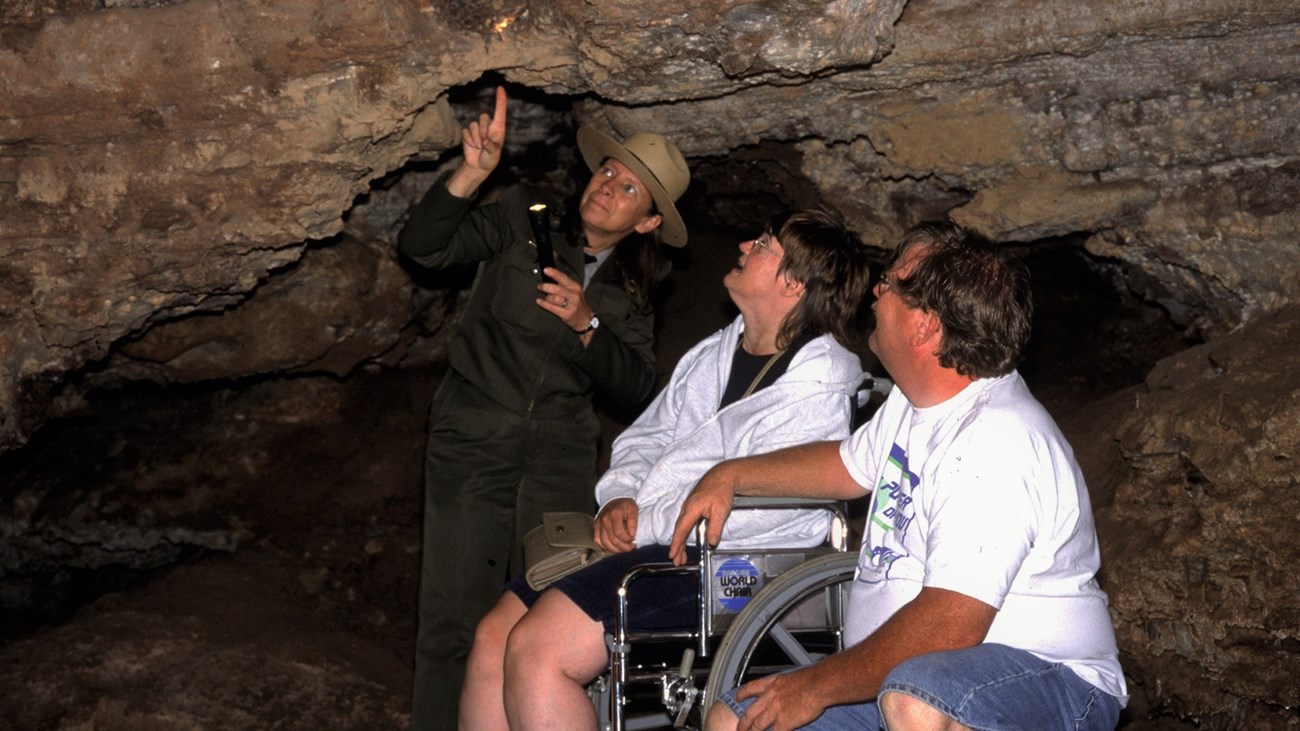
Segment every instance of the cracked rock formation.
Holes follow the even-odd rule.
[[[1141,384],[1077,412],[1064,424],[1089,478],[1103,554],[1103,580],[1110,596],[1122,658],[1138,707],[1129,712],[1139,719],[1148,707],[1163,707],[1210,728],[1300,728],[1300,597],[1294,571],[1300,563],[1300,543],[1291,538],[1300,519],[1300,347],[1300,309],[1293,307],[1258,320],[1241,331],[1163,360]]]
[[[626,133],[652,127],[676,139],[698,171],[690,205],[724,223],[751,224],[757,201],[832,206],[880,248],[917,220],[947,215],[1001,241],[1027,245],[1075,243],[1204,345],[1162,364],[1139,390],[1125,392],[1072,431],[1096,494],[1117,625],[1139,713],[1169,714],[1215,728],[1300,728],[1293,527],[1296,521],[1294,344],[1300,271],[1300,5],[1290,0],[1168,0],[1160,3],[1006,0],[701,0],[697,2],[549,0],[13,0],[0,8],[0,453],[21,449],[43,425],[84,409],[94,391],[134,383],[228,383],[273,376],[349,378],[370,368],[435,364],[464,282],[423,279],[406,270],[391,246],[404,209],[455,154],[461,121],[484,108],[475,92],[501,80],[512,89],[512,161],[546,152],[562,164],[575,122]],[[110,507],[103,547],[172,543],[224,550],[244,537],[242,526],[201,527],[182,534]],[[42,520],[29,492],[3,493],[6,566],[40,560],[25,528]],[[346,673],[338,688],[318,683],[319,695],[354,694],[369,720],[397,714],[390,700],[368,690],[372,675]],[[282,669],[279,688],[326,671],[323,665]],[[96,659],[108,668],[137,661],[126,654]],[[96,620],[111,624],[123,615],[111,607]],[[54,639],[75,648],[78,629]]]
[[[489,71],[550,94],[579,96],[578,118],[623,133],[651,126],[672,135],[693,158],[721,157],[762,144],[792,149],[784,162],[877,244],[917,218],[947,214],[1000,240],[1027,241],[1086,232],[1091,253],[1125,264],[1131,285],[1199,335],[1230,331],[1289,302],[1300,283],[1300,248],[1295,239],[1300,169],[1297,118],[1300,9],[1288,1],[1175,2],[1119,8],[1102,1],[1076,4],[955,0],[702,2],[685,11],[673,3],[374,0],[343,2],[28,2],[0,10],[0,247],[0,310],[8,325],[0,335],[0,447],[18,447],[43,420],[77,403],[82,371],[162,322],[229,310],[343,229],[345,217],[373,184],[417,158],[433,158],[454,144],[457,127],[447,93]],[[380,350],[401,327],[389,321],[302,323],[305,329],[335,326],[340,340],[368,330]],[[263,368],[209,348],[231,377]],[[358,294],[382,298],[392,292],[380,286]]]

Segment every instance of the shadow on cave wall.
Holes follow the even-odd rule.
[[[1030,270],[1035,302],[1033,333],[1020,369],[1036,395],[1058,419],[1069,410],[1142,381],[1152,366],[1159,360],[1202,341],[1186,335],[1160,306],[1144,302],[1125,287],[1121,269],[1117,264],[1096,259],[1082,248],[1086,235],[1034,243],[1020,250]]]

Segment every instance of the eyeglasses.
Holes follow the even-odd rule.
[[[770,244],[771,238],[765,234],[753,240],[754,246],[761,248],[767,253],[779,258],[783,258],[783,253],[775,251]]]

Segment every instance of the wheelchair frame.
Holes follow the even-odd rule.
[[[791,610],[816,593],[838,585],[845,588],[827,592],[829,625],[820,632],[833,638],[833,652],[842,649],[843,609],[847,602],[846,585],[853,577],[858,555],[848,550],[848,518],[845,503],[791,498],[737,498],[734,509],[822,509],[832,513],[831,533],[821,546],[801,549],[713,549],[705,541],[706,523],[696,527],[696,540],[701,549],[700,562],[688,565],[648,564],[634,568],[625,575],[618,590],[615,634],[607,637],[611,658],[609,675],[597,681],[592,701],[596,702],[599,728],[609,731],[626,731],[664,727],[663,716],[631,719],[626,718],[627,686],[632,683],[659,682],[661,689],[660,698],[675,728],[688,728],[693,715],[701,717],[718,695],[740,684],[749,671],[756,650],[766,639],[774,642],[792,665],[808,665],[816,659],[781,622]],[[699,610],[695,629],[634,631],[627,627],[629,585],[644,576],[696,574]],[[710,582],[716,568],[732,556],[792,556],[800,554],[813,556],[771,578],[730,621],[724,634],[716,630]],[[633,671],[629,659],[633,643],[665,642],[675,640],[690,641],[679,666]],[[695,683],[702,670],[695,667],[696,658],[711,661],[702,691]],[[711,642],[721,634],[721,640],[715,651]]]
[[[858,557],[848,544],[849,527],[846,503],[812,499],[737,497],[732,509],[760,509],[819,508],[833,513],[832,531],[823,547],[809,549],[713,550],[705,538],[707,523],[696,527],[696,540],[701,549],[701,561],[695,565],[649,564],[635,568],[624,576],[619,588],[615,635],[607,637],[611,658],[609,674],[597,680],[591,689],[601,731],[630,731],[664,727],[661,719],[629,721],[625,716],[628,683],[654,681],[661,684],[661,700],[675,728],[688,728],[693,708],[700,719],[719,695],[741,684],[750,671],[756,649],[769,637],[793,665],[805,666],[817,660],[782,623],[788,613],[817,592],[827,590],[828,608],[834,627],[826,628],[834,637],[834,653],[843,649],[843,612],[847,602],[847,588],[855,576]],[[730,622],[711,659],[710,641],[716,636],[709,583],[718,559],[734,555],[778,555],[782,553],[812,553],[821,554],[788,569],[769,581]],[[628,586],[643,575],[698,574],[699,613],[696,630],[632,632],[627,627]],[[662,667],[654,671],[632,674],[629,659],[632,642],[673,640],[692,640],[678,668]],[[860,427],[882,399],[893,389],[892,379],[867,375],[854,397],[852,429]],[[696,657],[711,660],[704,689],[696,688],[695,680],[700,671],[693,665]]]

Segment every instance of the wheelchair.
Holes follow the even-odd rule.
[[[700,547],[700,561],[678,567],[669,563],[641,565],[626,573],[618,590],[615,632],[606,638],[611,659],[609,672],[587,688],[597,709],[598,727],[603,731],[639,731],[663,728],[700,729],[707,710],[722,693],[759,677],[806,665],[843,649],[843,619],[859,555],[850,544],[850,517],[847,503],[791,498],[737,497],[732,510],[817,509],[831,513],[831,528],[823,544],[812,548],[714,549],[705,541],[706,522],[696,527],[696,545]],[[677,630],[638,630],[628,626],[629,586],[642,577],[687,574],[696,577],[698,611],[694,628]],[[885,394],[893,384],[879,378],[864,385],[853,426],[865,421],[870,393]],[[656,688],[655,697],[633,697],[633,689]],[[649,708],[635,714],[634,700]]]
[[[847,510],[843,504],[815,501],[737,498],[735,509],[817,508],[833,513],[831,534],[821,547],[720,550],[710,548],[704,539],[705,523],[697,528],[696,538],[702,552],[699,562],[678,567],[668,563],[640,565],[626,574],[618,591],[618,611],[614,634],[606,637],[611,659],[609,672],[589,687],[601,731],[633,731],[666,728],[700,729],[704,715],[718,695],[757,677],[808,664],[842,649],[843,614],[858,558],[856,552],[848,550]],[[628,626],[629,586],[639,578],[674,574],[695,575],[699,610],[694,628],[675,630],[637,630]],[[659,711],[643,697],[638,700],[649,709],[632,716],[634,687],[657,686]],[[681,653],[679,662],[669,654],[675,650]],[[650,659],[638,658],[638,650]]]

